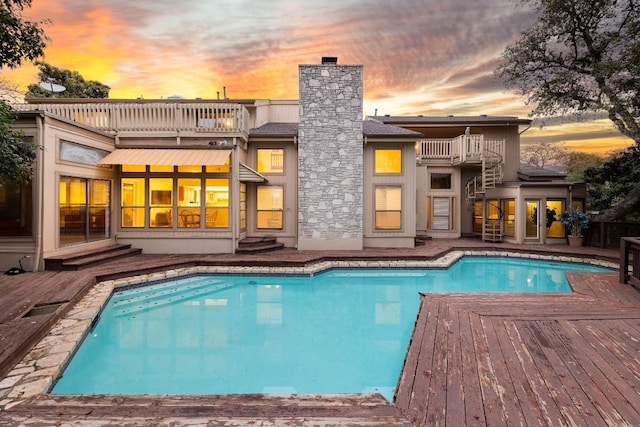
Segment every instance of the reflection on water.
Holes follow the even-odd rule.
[[[277,393],[327,393],[380,392],[390,400],[399,375],[419,306],[419,292],[569,292],[563,273],[575,266],[497,258],[466,258],[447,270],[335,270],[312,278],[261,276],[196,276],[118,292],[110,300],[94,330],[86,339],[54,389],[53,393],[178,394]]]

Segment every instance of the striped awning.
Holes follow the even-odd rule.
[[[203,165],[224,165],[231,154],[231,150],[193,149],[116,149],[98,162],[99,165],[127,164],[132,165],[164,165],[168,166]]]
[[[267,180],[264,176],[242,163],[240,163],[239,168],[239,180],[242,182],[267,182]]]

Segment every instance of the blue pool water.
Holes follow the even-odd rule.
[[[58,394],[185,394],[282,393],[348,393],[379,392],[391,401],[419,307],[419,292],[570,292],[564,276],[565,271],[606,271],[593,266],[495,257],[462,258],[449,269],[396,269],[334,270],[312,277],[258,276],[193,276],[147,286],[118,291],[111,297],[93,331],[88,335],[52,391]]]

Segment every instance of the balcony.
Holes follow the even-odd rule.
[[[504,158],[505,143],[505,139],[487,139],[481,134],[479,135],[461,135],[454,138],[424,139],[420,140],[416,147],[417,162],[448,161],[451,165],[468,164],[480,164],[489,157],[500,160]]]
[[[143,102],[134,101],[128,102],[95,102],[95,99],[87,102],[71,103],[29,103],[12,105],[17,111],[43,110],[66,119],[71,120],[120,137],[126,136],[166,134],[184,136],[204,136],[237,134],[248,135],[249,127],[249,114],[246,108],[240,104],[211,102]]]

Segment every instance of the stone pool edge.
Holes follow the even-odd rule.
[[[192,274],[203,274],[266,275],[270,274],[289,275],[314,275],[335,268],[447,268],[464,256],[485,256],[519,258],[588,264],[608,268],[619,269],[618,264],[603,260],[574,256],[519,253],[503,251],[475,250],[451,251],[436,260],[369,260],[347,261],[324,261],[301,267],[206,266],[193,266],[99,282],[76,304],[64,318],[57,322],[51,330],[0,382],[0,391],[5,397],[0,400],[0,411],[8,409],[32,397],[48,393],[57,378],[61,373],[90,329],[93,321],[103,308],[114,289],[180,277]]]

